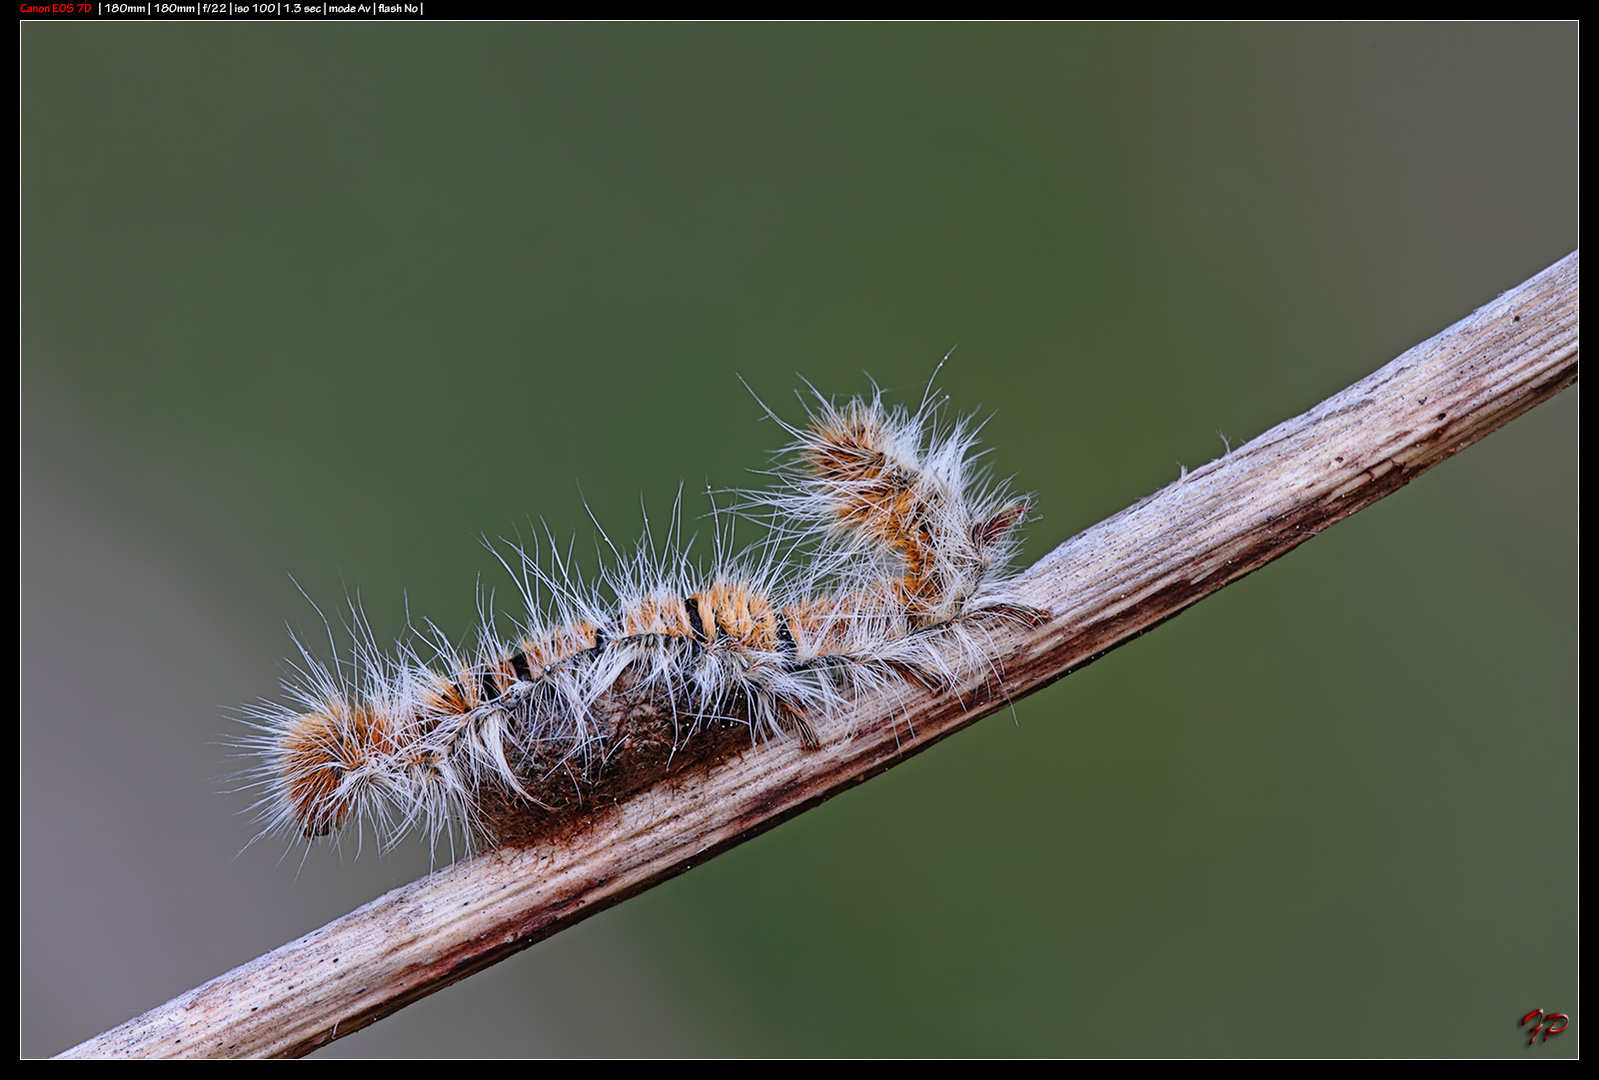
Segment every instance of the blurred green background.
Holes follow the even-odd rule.
[[[304,592],[328,609],[357,594],[381,639],[401,633],[406,609],[466,637],[482,592],[509,586],[480,541],[543,522],[592,552],[595,518],[627,540],[686,483],[689,525],[704,530],[702,488],[747,484],[782,439],[738,379],[791,418],[800,377],[840,395],[879,383],[910,398],[954,345],[941,380],[957,408],[985,414],[993,466],[1038,496],[1027,560],[1222,451],[1319,401],[1580,245],[1580,33],[1577,26],[765,26],[21,24],[20,29],[20,1053],[51,1054],[316,926],[429,867],[420,841],[387,857],[259,842],[228,784],[227,708],[275,693],[291,628],[319,630]],[[1352,520],[1072,678],[723,857],[331,1047],[331,1054],[1139,1055],[1574,1055],[1579,1052],[1579,391],[1571,390]],[[1515,1022],[1534,1007],[1571,1013],[1569,1032],[1529,1049]]]

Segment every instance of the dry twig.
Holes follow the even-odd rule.
[[[1578,380],[1578,256],[1576,252],[1331,398],[1060,545],[1020,578],[1018,600],[1053,612],[1038,628],[996,625],[993,650],[951,689],[862,702],[854,734],[815,749],[769,744],[705,770],[692,771],[616,805],[558,844],[490,851],[438,871],[66,1052],[65,1056],[291,1056],[305,1054],[691,867],[852,786],[1132,639],[1371,503]]]

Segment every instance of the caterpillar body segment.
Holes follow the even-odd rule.
[[[848,726],[848,705],[859,693],[912,684],[943,690],[953,661],[977,657],[988,641],[982,617],[1030,620],[1040,614],[1006,601],[1003,574],[1029,504],[995,491],[970,467],[976,429],[959,421],[940,433],[933,409],[888,408],[877,393],[836,406],[819,397],[804,428],[788,428],[794,439],[776,491],[749,496],[745,507],[767,510],[773,538],[760,552],[717,558],[709,576],[694,574],[675,541],[660,557],[645,543],[606,572],[599,590],[580,583],[554,554],[547,568],[522,552],[524,592],[532,615],[509,642],[484,627],[477,650],[465,656],[435,631],[427,660],[411,645],[389,658],[361,633],[353,656],[330,667],[305,655],[286,704],[267,703],[247,711],[265,828],[312,838],[370,824],[384,846],[415,827],[435,837],[459,827],[473,843],[536,838],[606,801],[651,785],[690,761],[721,757],[766,740],[794,740],[809,748]],[[777,541],[791,558],[776,559]]]
[[[787,428],[794,438],[778,476],[783,484],[776,492],[755,494],[751,503],[770,507],[781,526],[798,538],[815,541],[823,558],[867,578],[866,589],[886,592],[881,601],[903,614],[912,628],[923,629],[949,623],[970,611],[984,586],[997,586],[1015,551],[1014,530],[1027,518],[1029,500],[1008,498],[972,470],[976,431],[968,421],[958,420],[940,433],[935,409],[925,403],[916,413],[884,404],[878,392],[867,398],[855,397],[840,407],[817,395],[806,428]]]

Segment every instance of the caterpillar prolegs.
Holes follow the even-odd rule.
[[[982,647],[984,617],[1035,620],[1041,613],[1006,601],[1005,574],[1028,503],[991,486],[973,465],[974,427],[964,420],[941,426],[936,405],[925,399],[915,412],[885,403],[876,391],[838,406],[817,394],[783,454],[770,491],[746,493],[739,510],[770,525],[766,543],[697,573],[675,542],[663,556],[643,541],[634,557],[618,560],[594,587],[582,584],[554,554],[547,567],[523,550],[519,569],[529,613],[511,641],[484,625],[470,654],[434,635],[385,653],[358,622],[354,653],[329,665],[303,651],[284,703],[268,702],[246,710],[264,828],[311,838],[370,825],[385,846],[414,827],[434,836],[459,826],[474,844],[533,838],[580,817],[586,808],[642,789],[688,763],[724,757],[763,740],[796,740],[810,748],[846,729],[850,702],[863,691],[914,682],[936,687],[944,681],[952,656]]]

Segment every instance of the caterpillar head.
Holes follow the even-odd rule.
[[[926,626],[944,623],[960,616],[985,582],[992,582],[996,573],[1003,570],[1014,551],[1014,531],[1028,515],[1029,503],[1024,499],[999,508],[975,507],[963,497],[947,500],[927,498],[925,516],[914,524],[916,542],[902,545],[899,550],[906,564],[902,585],[908,612],[916,623]]]
[[[981,587],[1003,569],[1014,551],[1014,531],[1029,512],[1027,500],[1010,501],[995,492],[984,492],[981,476],[973,476],[975,429],[962,420],[940,433],[926,408],[914,415],[885,405],[875,394],[871,399],[853,398],[839,408],[822,401],[794,447],[797,469],[791,485],[792,496],[773,502],[797,521],[815,523],[831,543],[848,552],[867,556],[863,576],[891,566],[886,584],[912,626],[929,627],[958,618]]]

